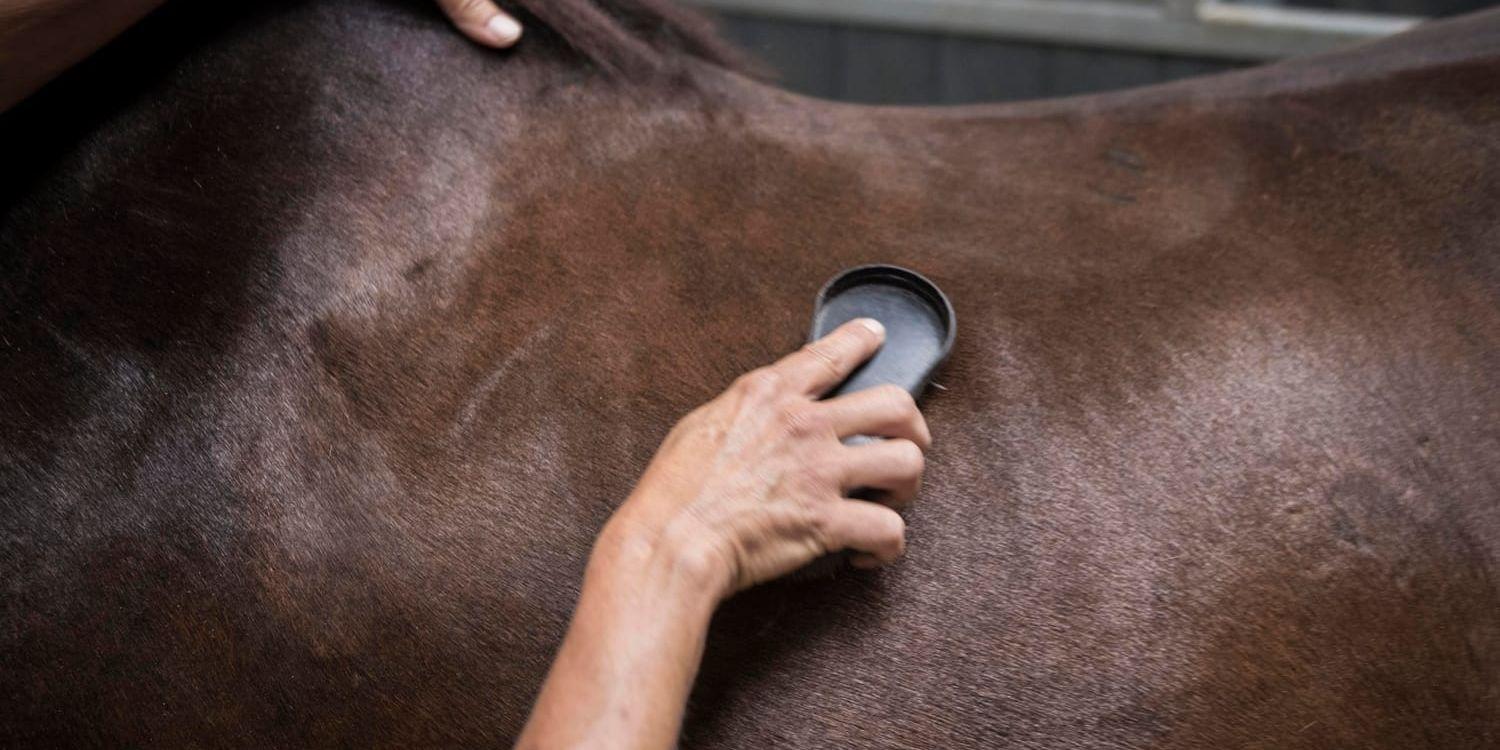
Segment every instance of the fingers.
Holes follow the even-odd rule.
[[[877,351],[884,340],[884,327],[877,321],[867,318],[850,321],[817,341],[808,344],[798,351],[784,358],[772,366],[790,387],[815,398],[839,383]]]
[[[904,552],[905,522],[897,512],[885,506],[861,500],[840,500],[829,507],[825,528],[829,550],[852,549],[870,557],[862,567],[892,562]]]
[[[861,489],[873,489],[882,491],[881,501],[896,505],[906,504],[915,497],[920,487],[925,461],[922,451],[914,442],[901,439],[874,442],[844,449],[844,460],[841,485],[845,492]]]
[[[816,406],[840,438],[861,435],[906,439],[924,450],[931,446],[931,436],[924,418],[911,395],[902,388],[892,385],[884,385],[847,394],[822,402]]]
[[[491,0],[437,0],[440,6],[458,29],[475,42],[488,46],[500,48],[510,47],[521,37],[522,28],[515,19],[502,11]]]

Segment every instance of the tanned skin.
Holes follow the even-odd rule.
[[[819,402],[814,400],[873,354],[883,341],[884,329],[874,320],[857,320],[770,366],[741,377],[727,392],[687,416],[669,434],[634,492],[602,531],[591,558],[574,618],[518,746],[525,748],[578,747],[668,748],[676,741],[687,696],[701,661],[710,615],[722,598],[757,583],[784,575],[834,550],[853,549],[855,566],[870,568],[892,561],[904,551],[904,523],[900,515],[885,505],[844,497],[860,487],[880,490],[882,499],[897,504],[909,501],[917,491],[931,434],[909,393],[890,385]],[[877,435],[888,439],[850,448],[839,441],[853,435]]]
[[[0,0],[0,96],[0,112],[7,110],[61,73],[88,56],[162,4],[161,0]],[[503,49],[515,44],[523,33],[519,23],[488,0],[438,0],[438,4],[459,31],[477,43]]]

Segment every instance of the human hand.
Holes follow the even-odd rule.
[[[600,537],[605,550],[612,541],[641,542],[686,558],[720,597],[785,574],[829,552],[853,548],[855,566],[872,567],[895,560],[904,550],[904,520],[888,505],[846,497],[859,488],[878,490],[883,501],[898,506],[916,495],[931,435],[910,394],[894,385],[865,390],[824,401],[815,400],[871,356],[884,341],[884,329],[874,320],[855,320],[776,363],[743,376],[722,395],[688,415],[670,432],[636,489]],[[853,447],[839,441],[854,434],[888,438]]]
[[[893,385],[815,401],[872,355],[884,341],[884,329],[874,320],[855,320],[776,363],[743,376],[723,394],[689,414],[672,429],[634,491],[601,532],[590,559],[575,614],[518,747],[671,746],[678,733],[684,704],[701,659],[709,620],[719,601],[733,592],[787,573],[833,550],[855,549],[854,564],[869,568],[895,559],[904,549],[904,521],[890,506],[846,497],[854,489],[877,489],[893,505],[912,499],[918,488],[930,434],[910,395]],[[880,436],[886,439],[848,447],[839,440],[852,435]]]
[[[437,0],[439,5],[452,22],[465,36],[482,45],[498,48],[507,48],[515,44],[522,34],[522,28],[514,17],[500,10],[491,0]]]

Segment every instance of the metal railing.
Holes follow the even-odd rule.
[[[1163,0],[1159,2],[1136,2],[1129,0],[688,0],[703,8],[799,20],[833,22],[1204,57],[1261,60],[1318,52],[1403,31],[1425,20],[1419,17],[1320,10],[1217,0]]]

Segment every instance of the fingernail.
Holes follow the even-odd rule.
[[[870,318],[862,318],[859,322],[878,337],[883,337],[885,333],[885,327],[877,320]]]
[[[503,14],[498,14],[490,19],[487,25],[488,30],[493,34],[499,44],[508,45],[512,44],[518,40],[522,32],[520,25],[512,18]]]

